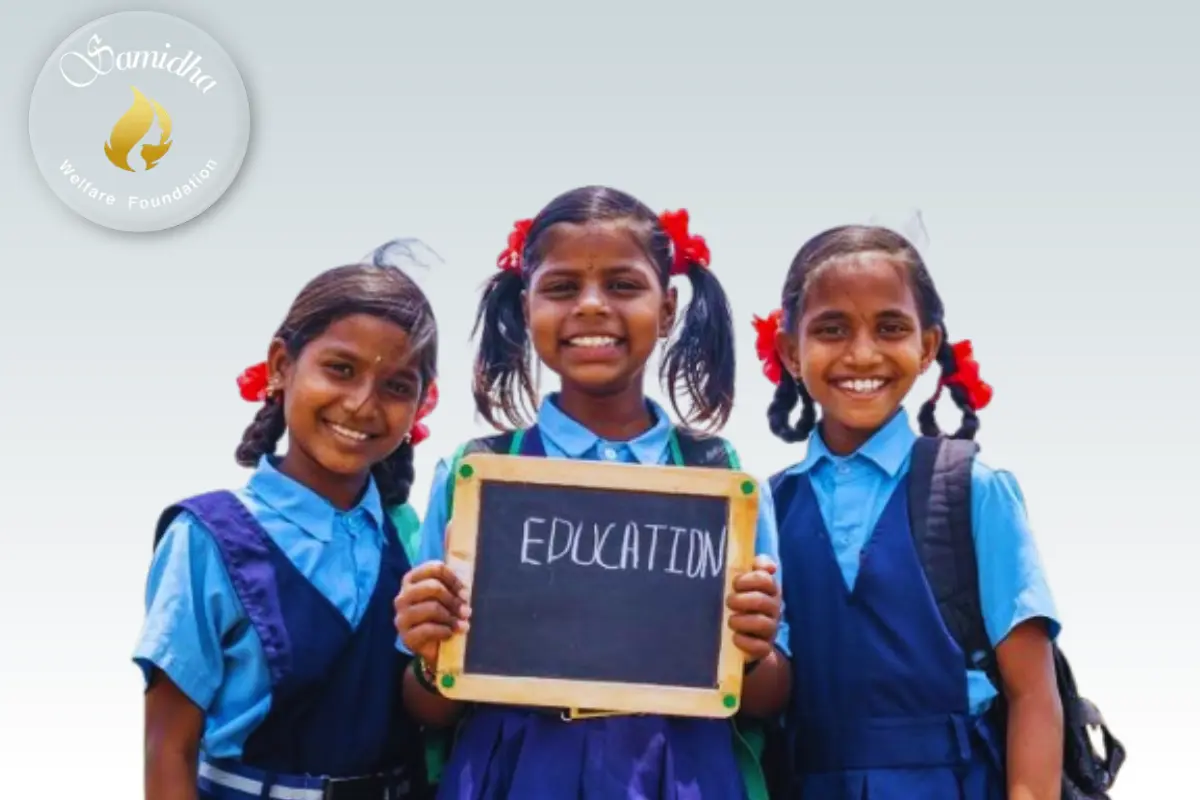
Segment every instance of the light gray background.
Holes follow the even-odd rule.
[[[1184,3],[1012,3],[978,12],[957,3],[736,3],[730,12],[692,2],[422,4],[345,1],[332,5],[220,0],[141,4],[195,21],[234,57],[249,90],[255,131],[241,177],[214,208],[190,224],[159,234],[115,234],[66,210],[38,175],[27,136],[28,96],[44,60],[75,27],[124,7],[109,2],[3,3],[5,46],[0,52],[0,186],[3,514],[5,553],[0,562],[0,772],[11,797],[65,798],[92,791],[141,796],[141,680],[128,658],[140,621],[153,524],[160,507],[182,495],[244,480],[231,455],[253,410],[236,396],[235,374],[264,355],[268,337],[303,281],[400,233],[423,237],[448,260],[430,288],[443,333],[443,400],[418,458],[418,505],[423,507],[434,460],[482,428],[471,425],[469,328],[478,286],[490,273],[512,223],[570,186],[599,181],[630,190],[656,207],[688,206],[727,284],[739,322],[739,405],[727,432],[760,476],[802,456],[768,436],[763,413],[771,391],[755,363],[749,318],[772,307],[793,251],[818,229],[897,208],[922,207],[932,242],[927,255],[948,307],[951,336],[971,339],[996,396],[979,434],[987,461],[1014,471],[1025,490],[1082,689],[1097,700],[1133,754],[1115,797],[1124,800],[1164,797],[1194,776],[1197,659],[1196,394],[1198,207],[1197,12]]]

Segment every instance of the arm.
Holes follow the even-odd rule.
[[[186,513],[172,522],[155,552],[147,580],[145,621],[134,652],[134,660],[143,670],[147,688],[145,696],[145,788],[147,800],[191,800],[197,796],[196,766],[205,724],[205,712],[224,680],[224,650],[222,643],[241,614],[210,534]]]
[[[151,678],[151,685],[145,696],[145,752],[144,785],[147,800],[198,800],[196,770],[200,741],[204,724],[204,712],[197,706],[167,677],[156,668]]]
[[[446,537],[448,530],[446,486],[450,476],[446,460],[441,460],[436,467],[427,508],[421,524],[415,568],[404,578],[400,593],[395,600],[396,624],[398,634],[397,647],[403,652],[416,656],[403,676],[402,694],[406,708],[415,719],[432,727],[450,727],[462,715],[463,704],[447,699],[435,690],[421,685],[416,676],[423,664],[435,665],[440,644],[452,635],[456,627],[465,631],[469,614],[462,585],[443,563]]]
[[[1007,783],[1009,800],[1056,800],[1060,799],[1063,743],[1063,719],[1050,642],[1045,626],[1040,620],[1030,620],[1017,626],[996,651],[1008,712],[1007,755]]]
[[[972,474],[972,517],[978,555],[980,592],[987,632],[995,648],[1002,686],[995,687],[1005,695],[1007,707],[1007,781],[1010,800],[1058,800],[1060,794],[1063,727],[1061,703],[1058,696],[1051,644],[1061,627],[1028,520],[1022,493],[1014,477],[1005,471],[995,471],[977,462]]]

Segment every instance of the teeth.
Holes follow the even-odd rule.
[[[880,379],[853,379],[840,381],[838,385],[842,389],[856,393],[870,393],[878,390],[884,385],[884,381]]]
[[[369,435],[334,423],[328,423],[333,430],[338,434],[344,437],[358,442],[365,441],[369,438]]]
[[[575,346],[586,347],[597,347],[614,346],[617,342],[616,338],[605,336],[586,336],[584,337],[576,337],[571,339],[570,343]]]

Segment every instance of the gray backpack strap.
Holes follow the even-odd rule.
[[[731,446],[725,439],[715,436],[699,436],[682,427],[675,427],[672,432],[671,447],[673,460],[679,465],[691,467],[702,467],[732,469],[740,469],[739,459]]]
[[[912,532],[918,557],[944,622],[966,658],[969,669],[982,669],[996,685],[1000,686],[992,649],[984,621],[978,583],[978,571],[971,516],[971,472],[978,445],[972,441],[937,437],[921,437],[915,442],[912,453],[909,482],[909,504]]]

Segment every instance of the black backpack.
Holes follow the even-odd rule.
[[[914,541],[922,567],[946,625],[974,669],[982,669],[997,688],[1002,686],[993,652],[983,623],[971,519],[971,469],[978,447],[973,441],[921,436],[914,445],[910,470],[909,503]],[[1063,710],[1064,734],[1062,800],[1111,800],[1108,794],[1125,759],[1125,747],[1112,734],[1096,706],[1079,695],[1069,663],[1056,643],[1053,648],[1058,690]],[[1001,694],[991,709],[1000,731],[1005,729],[1006,711]],[[1102,734],[1105,753],[1102,758],[1096,751],[1089,736],[1089,730],[1098,728]]]

